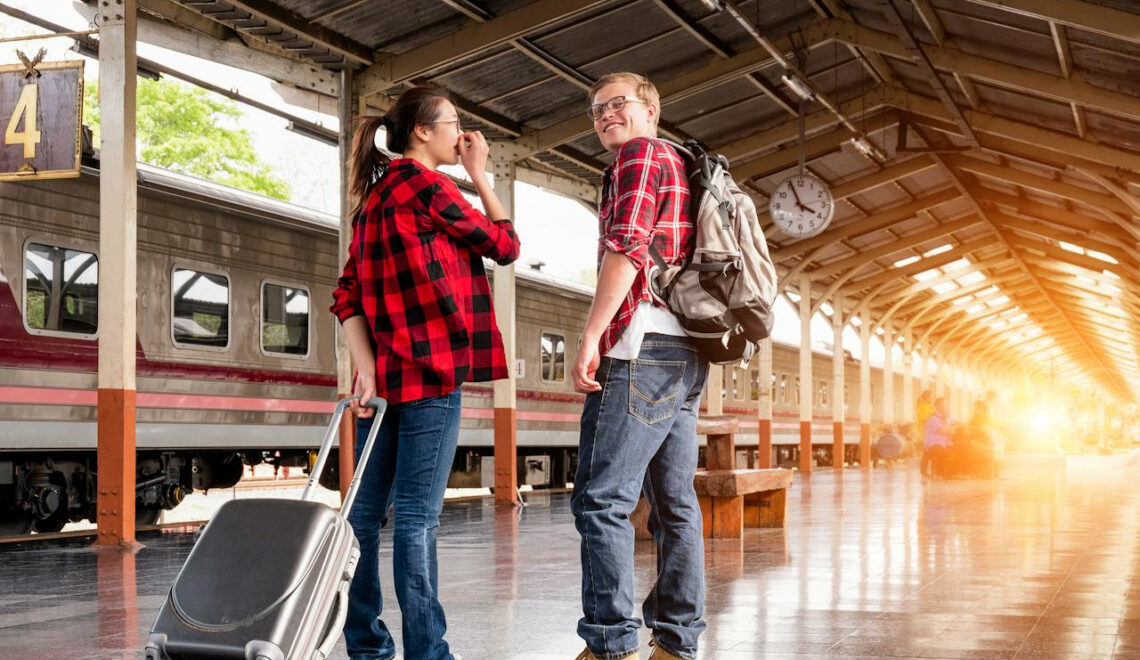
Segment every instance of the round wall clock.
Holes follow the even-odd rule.
[[[808,174],[796,174],[782,181],[772,193],[769,204],[770,215],[775,225],[786,235],[799,238],[810,237],[823,231],[832,220],[834,213],[834,201],[826,184],[816,177]]]

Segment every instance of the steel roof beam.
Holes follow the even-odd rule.
[[[860,269],[875,260],[933,239],[940,238],[983,222],[981,217],[971,214],[963,219],[947,222],[917,233],[901,237],[896,241],[892,241],[885,245],[865,250],[856,255],[823,265],[809,273],[816,281],[850,269]]]
[[[1054,157],[1062,160],[1075,158],[1126,171],[1135,175],[1140,175],[1140,154],[1080,139],[1074,136],[972,110],[962,110],[976,132],[1007,138],[1052,152]],[[885,91],[887,102],[893,106],[913,113],[915,122],[957,135],[957,129],[948,113],[939,102],[896,88],[890,88]],[[1004,147],[992,146],[999,143],[988,143],[984,136],[979,136],[983,148],[1002,151]]]
[[[934,88],[937,95],[951,115],[960,132],[973,147],[977,148],[979,144],[970,125],[957,105],[931,60],[904,20],[902,15],[893,0],[879,0],[879,5],[887,21],[895,30],[914,64],[927,73],[927,82]],[[927,5],[929,19],[937,24],[933,9]],[[941,45],[941,36],[934,29],[936,41]]]
[[[539,0],[482,23],[475,21],[455,33],[401,54],[382,57],[358,74],[362,96],[370,96],[453,63],[479,55],[487,50],[508,44],[513,40],[526,36],[558,22],[567,21],[587,13],[613,0]]]
[[[1127,42],[1140,44],[1140,16],[1132,13],[1077,0],[968,0],[972,3],[1006,11],[1046,21],[1054,22]]]
[[[1076,103],[1087,108],[1133,120],[1140,118],[1140,104],[1134,96],[1094,86],[1077,79],[1065,78],[1035,70],[967,53],[958,49],[924,44],[923,51],[933,67],[952,73],[957,72],[982,81],[1022,93],[1036,95],[1068,103]],[[836,21],[829,24],[835,29],[828,36],[842,42],[856,44],[896,58],[911,60],[913,56],[904,43],[893,35],[849,22]],[[975,129],[979,128],[966,116],[968,123]],[[949,120],[958,122],[952,112]]]
[[[657,84],[663,106],[707,91],[732,80],[772,65],[776,61],[764,47],[757,47],[725,59],[715,59],[699,69]],[[519,138],[522,157],[577,139],[592,132],[592,125],[588,118],[577,115],[546,128],[533,131]],[[822,36],[828,25],[829,21],[820,21],[807,26],[799,33],[810,48],[819,48],[831,42]],[[789,38],[773,40],[777,48],[788,53],[793,47]],[[553,2],[556,0],[538,0],[542,2]]]
[[[952,167],[1020,186],[1028,189],[1077,202],[1116,213],[1132,215],[1133,211],[1129,206],[1113,195],[1100,193],[1086,188],[1069,184],[1004,166],[974,157],[955,154],[948,154],[941,157]]]
[[[308,20],[299,14],[267,0],[225,0],[227,4],[257,17],[279,29],[292,33],[303,39],[328,50],[339,54],[356,64],[371,65],[375,59],[375,54],[371,48]],[[206,4],[183,0],[183,4]],[[209,13],[203,12],[207,16],[213,18]],[[246,31],[239,27],[238,32]]]

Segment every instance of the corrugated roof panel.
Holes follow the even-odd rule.
[[[321,25],[361,43],[391,54],[399,54],[421,45],[435,41],[455,32],[469,20],[438,0],[400,0],[400,11],[394,11],[385,3],[367,3],[320,21]],[[307,0],[291,0],[296,4],[308,6]],[[319,13],[305,9],[305,15],[318,15]]]
[[[509,48],[485,58],[480,66],[469,67],[434,78],[433,80],[477,103],[504,97],[513,91],[554,76],[547,68],[513,48]],[[528,116],[511,110],[512,103],[504,103],[497,106],[496,111],[516,119]]]
[[[1126,120],[1091,111],[1085,111],[1090,131],[1105,143],[1138,152],[1140,151],[1140,123]],[[1140,159],[1140,152],[1136,156]]]

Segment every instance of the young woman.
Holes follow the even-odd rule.
[[[395,506],[393,552],[395,588],[402,616],[405,660],[453,660],[445,638],[446,620],[438,595],[436,528],[457,444],[460,418],[460,384],[469,381],[484,381],[507,377],[505,353],[492,308],[490,288],[482,263],[484,255],[503,265],[513,262],[519,254],[519,240],[485,175],[488,146],[480,132],[463,133],[456,110],[443,90],[421,87],[407,90],[384,116],[361,119],[355,132],[349,190],[355,201],[352,242],[331,310],[339,319],[358,372],[352,394],[364,400],[377,395],[390,403],[349,518],[362,552],[352,585],[345,631],[347,650],[352,660],[386,660],[395,656],[394,640],[379,617],[382,610],[378,560],[379,532],[390,502]],[[439,167],[461,162],[471,176],[487,213],[474,209]],[[373,422],[373,410],[353,406],[357,417],[356,460]],[[402,156],[391,160],[373,144],[380,127],[385,128],[387,149]]]

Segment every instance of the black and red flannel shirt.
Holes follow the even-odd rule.
[[[482,260],[483,255],[500,264],[509,264],[519,256],[519,242],[511,220],[491,221],[464,198],[452,180],[412,159],[395,159],[353,222],[353,235],[348,258],[330,309],[342,321],[364,314],[370,327],[376,359],[377,395],[394,404],[445,395],[466,381],[485,381],[508,377],[505,353],[492,306],[491,291]]]
[[[673,148],[661,140],[650,138],[634,138],[624,144],[604,172],[599,224],[598,269],[606,252],[624,254],[639,270],[630,290],[601,338],[599,354],[604,355],[620,340],[640,302],[649,301],[658,304],[650,293],[648,275],[651,264],[648,249],[651,239],[668,265],[680,264],[690,248],[694,230],[690,206],[690,191],[685,163]]]

